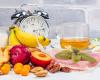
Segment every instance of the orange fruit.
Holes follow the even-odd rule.
[[[29,70],[29,72],[31,68],[30,65],[24,65],[23,68],[25,68]]]
[[[22,76],[27,76],[29,73],[30,69],[30,65],[24,65],[23,68],[20,73]]]
[[[1,68],[1,72],[4,74],[8,74],[10,71],[11,67],[9,63],[7,63],[3,64],[3,66]]]
[[[14,66],[14,71],[16,74],[20,74],[20,73],[23,68],[23,64],[21,63],[16,63]]]
[[[23,70],[19,73],[23,76],[27,76],[29,74],[29,70],[27,69],[21,69]]]

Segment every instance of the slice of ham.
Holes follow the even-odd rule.
[[[91,53],[90,55],[95,58],[99,63],[100,61],[100,53]]]
[[[55,57],[55,53],[56,54],[60,51],[62,50],[55,49],[50,51],[49,52],[49,53],[53,58],[56,62],[57,63],[61,64],[59,65],[63,67],[68,67],[72,69],[73,70],[87,70],[92,67],[95,67],[96,66],[98,62],[96,63],[91,63],[88,61],[80,61],[77,63],[76,63],[71,60],[66,60],[58,59]],[[97,55],[95,52],[95,54],[93,53],[91,54],[90,55],[96,59],[98,61],[100,61],[100,54]]]

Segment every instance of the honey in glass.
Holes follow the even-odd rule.
[[[89,42],[89,38],[63,38],[61,39],[60,40],[60,44],[62,48],[67,48],[65,47],[69,46],[75,47],[79,49],[84,49],[88,48]]]

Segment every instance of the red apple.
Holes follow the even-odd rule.
[[[25,64],[29,63],[30,59],[31,52],[29,52],[28,48],[25,46],[21,45],[17,45],[13,47],[12,47],[10,51],[10,54],[11,56],[10,60],[13,65],[20,62],[20,63]]]
[[[52,59],[51,56],[45,53],[37,51],[33,52],[31,54],[31,63],[37,65],[38,66],[45,67],[50,63]]]

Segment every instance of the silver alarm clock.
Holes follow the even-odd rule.
[[[23,31],[33,34],[42,35],[46,37],[48,37],[49,31],[49,27],[47,22],[46,19],[49,19],[48,13],[43,11],[36,11],[35,9],[34,13],[32,13],[29,11],[22,10],[20,11],[16,11],[15,14],[14,13],[11,17],[12,21],[14,18],[15,20],[14,24],[16,24],[20,26]]]

